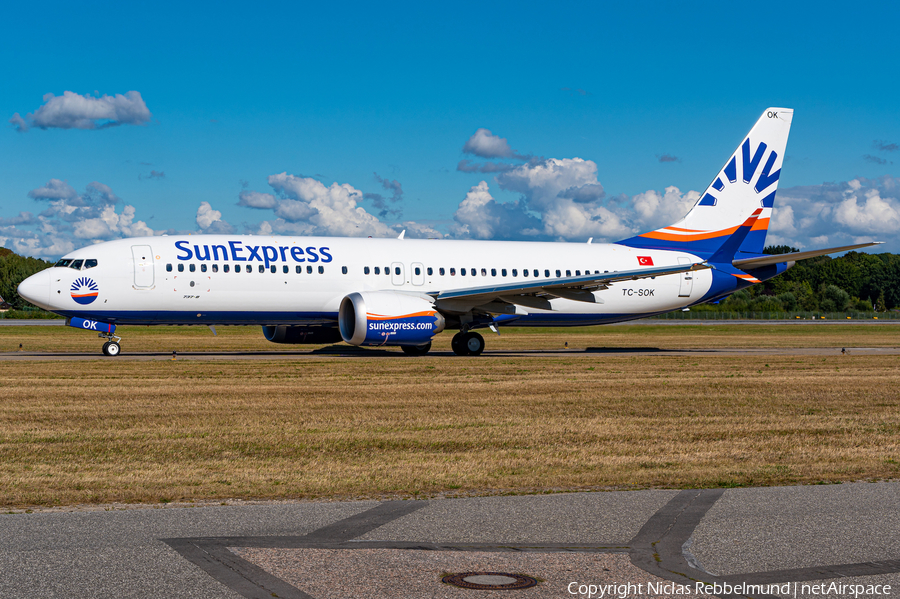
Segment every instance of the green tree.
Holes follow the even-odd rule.
[[[32,306],[18,295],[16,290],[19,284],[26,278],[51,266],[52,263],[39,259],[20,256],[5,248],[0,248],[0,263],[0,296],[14,309],[20,310]]]

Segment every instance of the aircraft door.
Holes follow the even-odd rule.
[[[392,283],[396,286],[402,286],[405,282],[404,268],[403,263],[395,262],[391,264],[391,271]]]
[[[411,263],[411,281],[413,285],[419,286],[423,285],[425,280],[424,273],[424,266],[420,263]]]
[[[680,284],[679,297],[689,297],[691,296],[693,280],[693,272],[685,272],[681,274],[681,279]],[[682,256],[683,257],[678,257],[679,264],[691,264],[692,260],[690,258]]]
[[[146,289],[154,287],[154,263],[151,245],[137,245],[132,247],[132,251],[134,263],[134,287],[140,289]]]

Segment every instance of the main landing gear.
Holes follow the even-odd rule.
[[[481,354],[485,347],[485,342],[483,337],[478,333],[469,331],[465,332],[461,332],[454,335],[451,341],[451,348],[456,355],[465,356],[476,356]]]
[[[107,333],[101,333],[97,336],[109,339],[103,344],[102,349],[103,354],[107,356],[114,357],[119,355],[121,350],[120,345],[121,338]]]

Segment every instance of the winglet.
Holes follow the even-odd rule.
[[[404,239],[405,234],[406,230],[405,228],[400,234],[397,239],[401,240]]]

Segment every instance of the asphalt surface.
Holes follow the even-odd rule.
[[[566,552],[574,565],[579,555],[626,555],[635,572],[692,587],[697,582],[790,585],[789,593],[755,593],[753,597],[793,596],[795,582],[798,597],[853,597],[852,584],[891,584],[888,594],[859,596],[895,596],[900,593],[900,481],[763,489],[659,490],[381,502],[299,502],[256,505],[142,508],[7,514],[0,517],[0,598],[63,597],[140,597],[205,598],[270,597],[321,598],[335,595],[306,593],[301,580],[294,585],[239,556],[249,551],[304,550],[366,550],[389,565],[393,555],[410,555],[414,552],[447,552],[448,560],[461,552],[501,553],[515,564],[515,555],[529,555],[533,568],[537,554],[561,572],[544,580],[541,596],[586,597],[569,591],[565,581],[583,570],[569,569],[557,556]],[[459,590],[457,596],[435,579],[433,596],[489,597],[500,591]],[[801,591],[816,580],[844,585],[845,592],[815,594]],[[344,588],[366,589],[367,580],[357,580],[353,567],[339,571]],[[505,597],[529,596],[527,590],[503,591]],[[336,551],[330,569],[339,568],[341,551]],[[610,568],[598,568],[597,578],[610,574]],[[444,553],[429,553],[435,562]]]
[[[486,350],[477,359],[506,358],[513,356],[555,356],[576,357],[637,355],[656,356],[737,356],[752,355],[775,356],[836,356],[845,352],[851,355],[900,355],[900,347],[835,347],[805,348],[699,348],[665,349],[651,347],[520,350]],[[399,351],[373,348],[358,348],[347,346],[334,346],[319,350],[279,351],[209,352],[177,352],[176,360],[226,361],[245,360],[292,360],[312,358],[356,359],[364,358],[369,359],[375,358],[406,359]],[[99,351],[94,353],[41,352],[0,352],[0,360],[21,361],[76,361],[109,360],[164,361],[173,359],[172,352],[124,352],[114,357],[103,356]],[[452,358],[456,355],[450,351],[431,351],[424,358]]]

